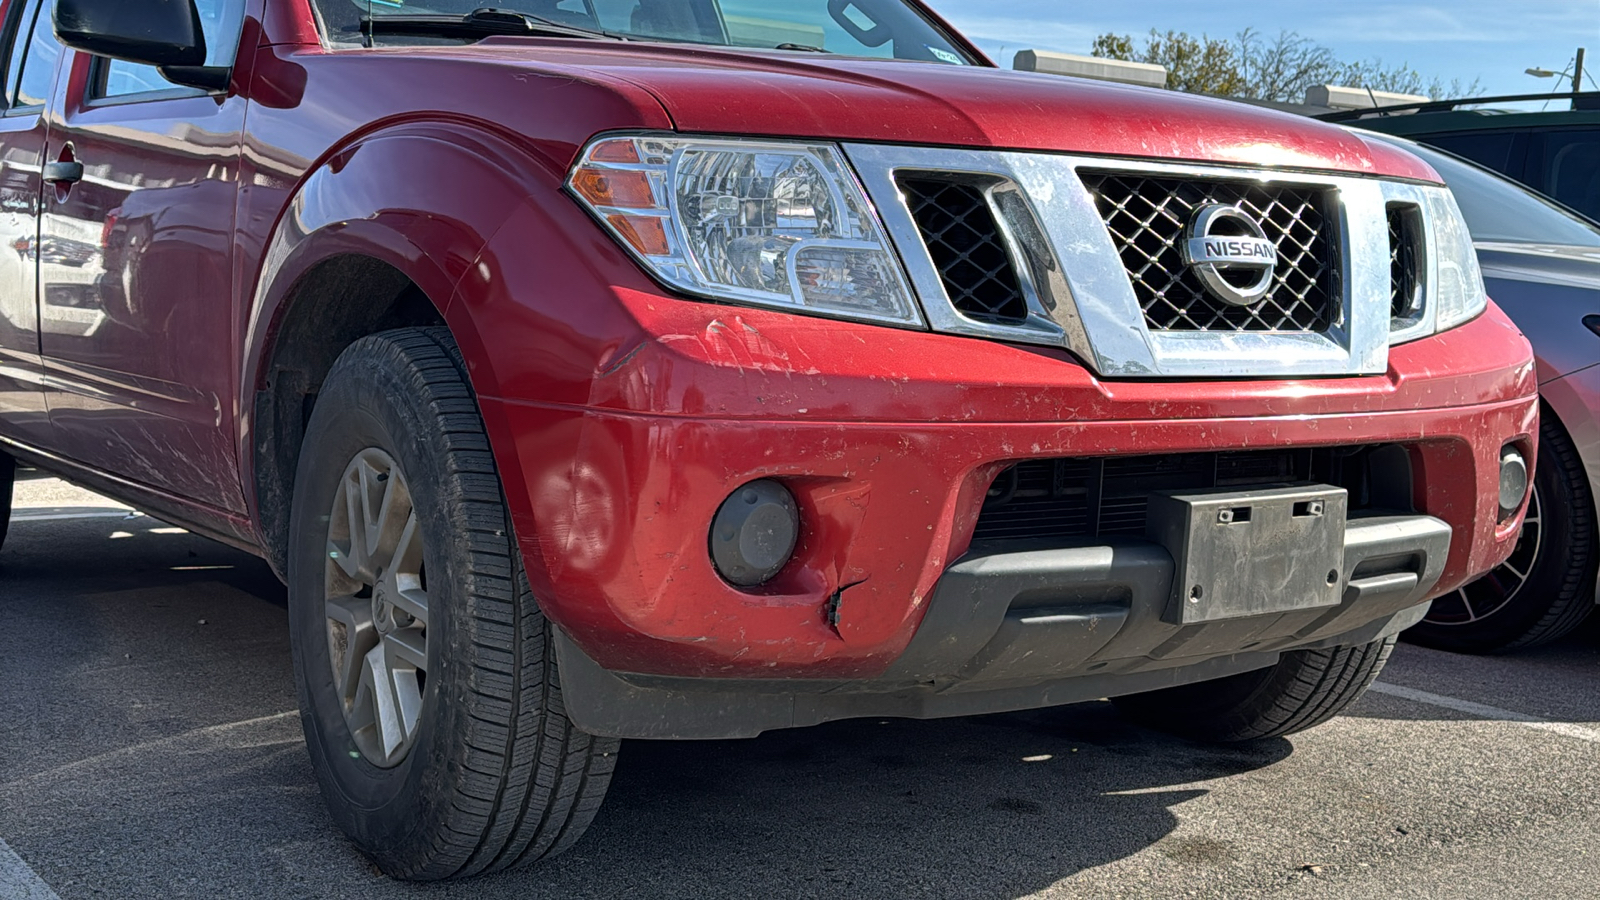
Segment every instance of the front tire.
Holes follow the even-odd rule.
[[[1531,648],[1557,640],[1580,626],[1593,610],[1598,556],[1595,506],[1585,470],[1571,438],[1548,408],[1544,409],[1533,495],[1518,545],[1507,562],[1479,580],[1435,600],[1424,621],[1403,634],[1407,641],[1439,649],[1468,653],[1506,652]]]
[[[1273,667],[1206,682],[1184,685],[1115,699],[1118,708],[1140,724],[1197,740],[1221,743],[1241,743],[1290,735],[1327,722],[1360,698],[1379,675],[1397,642],[1392,636],[1363,646],[1286,652]]]
[[[361,339],[343,353],[326,379],[307,427],[293,498],[288,597],[295,669],[309,753],[328,807],[340,828],[388,874],[399,879],[435,880],[495,871],[558,854],[577,842],[597,811],[610,780],[619,742],[580,733],[564,713],[549,625],[527,587],[484,428],[459,353],[446,330],[406,329]]]

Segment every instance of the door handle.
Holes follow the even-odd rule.
[[[64,160],[46,164],[43,169],[43,179],[45,183],[71,185],[82,181],[85,174],[84,164],[75,160]]]

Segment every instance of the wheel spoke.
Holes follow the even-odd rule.
[[[397,594],[391,600],[395,606],[408,614],[425,627],[428,623],[428,597],[422,583],[421,575],[423,548],[416,514],[413,510],[408,517],[399,537],[390,562],[389,570],[393,575]]]
[[[381,524],[379,516],[382,506],[382,494],[386,492],[384,484],[379,480],[380,474],[366,459],[360,459],[356,472],[356,489],[358,493],[360,512],[360,526],[358,530],[352,521],[352,535],[360,534],[362,548],[362,562],[370,574],[378,551],[378,534]],[[374,491],[380,492],[378,509],[374,509]]]
[[[428,626],[428,594],[420,588],[402,588],[390,597],[395,608],[406,613],[416,620],[416,624],[424,627]],[[407,579],[399,579],[402,586]]]
[[[420,724],[422,709],[421,688],[415,672],[398,672],[394,677],[396,704],[405,737],[404,741],[407,745],[412,741]]]
[[[407,739],[399,693],[395,682],[394,673],[389,664],[389,656],[384,645],[380,644],[367,653],[363,681],[370,681],[373,717],[384,760],[391,759]]]
[[[382,497],[371,527],[372,542],[371,546],[374,562],[388,567],[385,571],[392,571],[402,550],[414,531],[415,518],[408,490],[401,478],[392,472],[383,474],[381,483]]]
[[[426,637],[421,630],[412,628],[394,632],[384,637],[385,648],[394,666],[403,665],[419,671],[427,671]]]
[[[326,603],[326,613],[329,621],[343,626],[343,646],[335,646],[335,629],[330,629],[330,645],[340,699],[349,707],[358,692],[362,663],[366,655],[377,645],[379,636],[371,617],[369,601],[353,597],[329,599]]]
[[[358,463],[356,469],[348,474],[344,483],[344,496],[346,515],[346,528],[348,535],[348,547],[344,549],[348,559],[347,568],[351,570],[351,577],[367,583],[371,581],[370,555],[366,538],[367,519],[365,515],[366,503],[363,497],[364,464]]]
[[[334,540],[330,539],[327,545],[327,553],[329,558],[347,578],[358,581],[361,579],[360,566],[349,549],[340,547]]]
[[[1477,621],[1478,617],[1473,609],[1471,602],[1464,587],[1456,592],[1460,598],[1463,606],[1466,609],[1468,617],[1468,623]]]

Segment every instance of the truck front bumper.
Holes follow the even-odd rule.
[[[1130,692],[1270,665],[1286,648],[1365,641],[1420,619],[1425,601],[1490,570],[1512,552],[1522,512],[1503,516],[1497,502],[1501,451],[1510,444],[1533,458],[1539,408],[1528,346],[1498,310],[1441,336],[1394,348],[1388,375],[1343,379],[1166,384],[1099,382],[1063,353],[646,297],[630,307],[648,335],[615,345],[597,360],[582,403],[489,397],[482,400],[533,591],[559,632],[563,675],[578,724],[601,733],[666,736],[737,734],[848,715],[950,715]],[[995,476],[1023,461],[1396,444],[1408,452],[1412,498],[1394,517],[1349,520],[1343,601],[1332,608],[1185,626],[1162,620],[1174,563],[1164,548],[1150,542],[1095,539],[1072,546],[975,548],[971,539]],[[780,479],[797,497],[804,525],[796,557],[777,579],[760,590],[740,590],[718,576],[708,550],[709,523],[730,493],[757,479]],[[668,710],[678,695],[711,709],[758,706],[762,715],[714,717],[705,731],[686,727],[695,717],[641,718],[649,707]],[[1051,586],[1046,604],[1016,586],[1030,579]],[[1390,568],[1358,569],[1369,556]]]
[[[1351,573],[1338,606],[1176,627],[1163,620],[1175,572],[1173,559],[1164,547],[1145,541],[1012,552],[972,553],[950,567],[939,581],[913,642],[882,677],[856,681],[674,678],[608,672],[564,636],[557,643],[567,709],[578,726],[591,733],[629,738],[712,739],[755,736],[765,731],[862,716],[931,718],[1057,705],[1211,679],[1271,665],[1284,650],[1367,643],[1419,622],[1428,606],[1419,604],[1437,582],[1449,552],[1451,529],[1443,522],[1424,515],[1352,519],[1345,534],[1344,571]]]

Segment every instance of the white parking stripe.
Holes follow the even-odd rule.
[[[51,521],[112,518],[127,519],[142,517],[139,513],[127,511],[80,512],[72,513],[54,513],[50,512],[30,513],[26,511],[18,511],[13,514],[12,521]]]
[[[4,841],[0,839],[0,900],[61,900],[58,896]]]
[[[1450,697],[1385,683],[1374,683],[1369,690],[1373,692],[1464,713],[1484,719],[1514,723],[1528,727],[1594,743],[1600,743],[1600,731],[1568,723],[1555,722],[1542,718]]]

